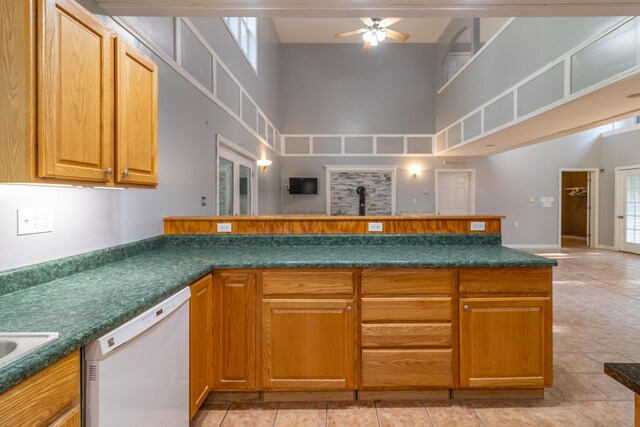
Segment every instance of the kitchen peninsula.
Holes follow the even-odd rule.
[[[56,330],[62,337],[0,370],[0,415],[9,389],[100,336],[193,283],[191,302],[191,384],[192,414],[212,391],[211,399],[250,398],[254,399],[311,398],[354,399],[421,394],[441,398],[468,396],[486,390],[505,395],[539,397],[552,382],[551,269],[557,262],[501,246],[500,217],[409,217],[405,222],[434,231],[406,234],[401,217],[365,217],[364,221],[381,223],[387,232],[394,223],[400,235],[351,231],[363,218],[308,218],[317,224],[331,222],[350,233],[285,234],[279,235],[264,223],[281,224],[289,217],[251,218],[246,219],[214,217],[205,220],[217,230],[219,221],[252,222],[256,228],[247,234],[197,232],[182,225],[189,234],[170,234],[114,248],[0,273],[0,305],[7,308],[0,313],[0,327],[3,331]],[[170,217],[165,220],[165,229],[184,220]],[[73,321],[63,314],[73,312]]]

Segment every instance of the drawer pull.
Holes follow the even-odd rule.
[[[470,309],[471,308],[467,305],[464,305],[463,309],[466,311],[469,311]]]
[[[347,306],[346,309],[347,312],[352,312],[352,308],[351,306]]]

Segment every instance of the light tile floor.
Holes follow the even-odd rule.
[[[573,247],[560,250],[529,251],[557,259],[560,266],[554,269],[554,387],[547,390],[543,400],[385,401],[277,403],[206,403],[191,423],[191,427],[234,426],[370,426],[374,427],[397,426],[580,426],[633,426],[633,393],[603,373],[603,362],[640,362],[640,256],[613,252]]]

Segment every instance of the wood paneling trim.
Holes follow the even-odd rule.
[[[460,294],[477,294],[481,295],[494,294],[529,295],[547,295],[551,293],[552,289],[552,267],[534,267],[532,268],[505,268],[493,269],[487,268],[461,269],[459,275],[459,290]]]
[[[45,425],[55,421],[80,403],[80,354],[78,350],[27,379],[0,395],[0,427],[35,425]]]
[[[361,345],[365,348],[390,347],[452,347],[452,323],[399,323],[397,324],[363,324],[361,327]]]
[[[190,385],[190,418],[192,418],[204,402],[213,387],[213,320],[214,316],[213,303],[213,280],[210,274],[191,285],[190,320]]]
[[[390,269],[388,268],[374,268],[362,270],[362,295],[451,295],[452,292],[455,270],[445,269],[411,268]]]
[[[388,387],[408,389],[419,387],[451,387],[453,383],[453,366],[452,349],[430,349],[428,350],[362,350],[362,388],[384,388]]]
[[[363,322],[414,322],[437,321],[451,321],[452,317],[452,298],[448,297],[435,298],[415,298],[362,298],[362,306],[361,317]]]
[[[448,216],[410,217],[368,216],[364,217],[352,216],[331,217],[327,216],[295,216],[265,217],[169,217],[164,219],[165,234],[217,234],[217,223],[232,223],[232,234],[369,234],[367,223],[372,221],[383,223],[383,234],[418,234],[449,233],[460,234],[464,233],[483,234],[501,232],[501,216],[480,216],[464,217]],[[486,225],[485,231],[479,232],[469,230],[471,221],[483,221]]]
[[[353,270],[330,270],[320,269],[310,270],[288,269],[286,270],[267,270],[262,273],[262,288],[264,296],[283,295],[352,295],[354,291],[355,274]]]

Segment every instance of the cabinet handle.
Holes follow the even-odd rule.
[[[112,168],[108,168],[105,172],[107,175],[111,176],[113,174],[113,170]]]
[[[463,309],[466,311],[469,311],[470,309],[471,308],[467,305],[464,305]]]
[[[129,171],[130,170],[126,169],[122,172],[122,175],[126,177],[129,176]]]
[[[346,311],[348,312],[352,312],[352,308],[351,306],[347,306]]]

